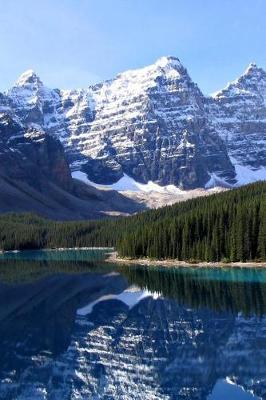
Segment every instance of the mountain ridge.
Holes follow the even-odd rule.
[[[90,180],[99,184],[114,184],[126,174],[140,183],[154,182],[162,186],[172,184],[186,190],[201,187],[223,186],[230,187],[243,183],[243,174],[249,175],[246,183],[266,176],[266,72],[252,62],[242,76],[212,96],[205,96],[190,77],[188,72],[177,57],[167,56],[159,59],[153,64],[140,69],[131,70],[120,73],[113,79],[90,86],[86,89],[70,90],[48,89],[33,70],[29,70],[22,74],[15,85],[0,97],[0,109],[10,114],[26,126],[37,127],[60,139],[65,149],[72,172],[79,171],[85,172]]]

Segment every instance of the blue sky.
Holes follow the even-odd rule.
[[[8,88],[25,69],[33,68],[48,86],[64,88],[85,87],[92,83],[111,78],[118,73],[128,69],[136,68],[150,64],[163,55],[177,55],[189,71],[191,76],[206,94],[224,87],[227,82],[239,76],[250,62],[255,62],[266,69],[266,0],[81,0],[0,0],[0,48],[1,52],[0,73],[1,78],[0,91]]]

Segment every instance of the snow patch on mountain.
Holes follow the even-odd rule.
[[[151,297],[155,299],[156,299],[160,296],[158,293],[154,293],[147,290],[136,290],[135,287],[133,291],[131,287],[121,293],[117,295],[113,294],[103,296],[83,307],[77,310],[77,315],[81,316],[85,316],[89,314],[93,311],[94,306],[99,303],[108,300],[119,300],[123,302],[125,304],[131,309],[142,300],[147,297]]]
[[[240,164],[232,157],[231,156],[231,160],[235,166],[237,183],[236,186],[240,186],[251,183],[253,182],[266,180],[266,167],[255,168],[253,169],[246,166]]]
[[[207,400],[229,399],[250,400],[259,400],[260,398],[254,395],[254,393],[246,391],[244,387],[236,384],[230,378],[226,377],[226,379],[218,379],[213,389],[211,394],[207,397]]]
[[[210,173],[210,178],[208,182],[206,183],[205,188],[205,189],[209,189],[217,187],[221,187],[228,188],[233,187],[233,185],[229,185],[226,181],[225,179],[221,179],[218,175],[214,173]]]
[[[123,191],[142,192],[148,193],[153,192],[163,193],[174,194],[178,195],[186,192],[173,185],[160,186],[160,185],[150,181],[146,184],[140,183],[136,181],[132,178],[125,174],[124,174],[122,178],[115,183],[111,185],[104,185],[98,184],[88,179],[86,173],[79,171],[72,172],[72,177],[80,180],[89,185],[91,185],[97,188],[102,189],[115,190],[123,192]]]
[[[87,184],[103,190],[117,190],[126,197],[144,205],[149,208],[157,208],[194,198],[202,196],[206,196],[226,190],[226,187],[218,185],[218,180],[210,184],[208,188],[201,188],[190,190],[182,190],[172,185],[161,186],[153,182],[149,182],[148,184],[142,184],[136,181],[132,178],[124,174],[124,175],[119,181],[112,185],[100,185],[93,182],[88,179],[86,173],[79,171],[72,172],[72,177],[80,180]],[[221,185],[221,179],[219,181]]]

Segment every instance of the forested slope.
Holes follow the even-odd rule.
[[[31,214],[8,214],[0,216],[0,248],[4,250],[11,249],[51,248],[56,247],[110,246],[114,246],[122,257],[140,258],[145,257],[160,259],[174,259],[194,261],[237,261],[260,260],[266,261],[266,182],[261,182],[208,197],[198,198],[171,206],[149,211],[130,217],[111,220],[72,222],[60,222],[50,221]]]

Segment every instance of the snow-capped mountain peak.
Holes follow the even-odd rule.
[[[9,106],[13,118],[19,119],[24,125],[36,127],[58,137],[64,145],[71,163],[72,171],[81,171],[87,174],[90,180],[99,184],[113,184],[126,175],[143,184],[151,181],[161,185],[174,185],[184,189],[204,187],[214,175],[217,181],[232,185],[236,183],[237,168],[250,168],[256,172],[266,166],[266,72],[252,62],[241,76],[211,98],[206,98],[190,77],[186,69],[177,57],[166,56],[160,58],[152,64],[140,69],[129,70],[118,75],[114,79],[100,83],[82,90],[64,90],[50,89],[43,85],[39,77],[31,70],[24,72],[13,87],[0,98],[0,108],[6,112]]]
[[[245,88],[251,90],[258,91],[265,90],[266,88],[266,72],[263,68],[259,67],[254,63],[251,63],[246,70],[243,75],[239,78],[237,82],[239,86],[240,87]]]
[[[229,157],[235,168],[239,184],[247,183],[253,180],[261,179],[265,176],[266,158],[266,75],[265,69],[258,67],[255,63],[251,63],[240,77],[234,81],[228,84],[226,88],[216,93],[213,97],[213,101],[210,107],[210,116],[214,123],[215,129],[226,144]]]
[[[242,76],[253,76],[260,77],[261,75],[264,76],[266,75],[266,72],[254,62],[253,62],[249,64],[244,73]]]
[[[146,89],[148,90],[158,85],[158,80],[163,79],[167,79],[172,81],[185,80],[189,81],[191,80],[186,69],[183,66],[180,61],[177,57],[169,56],[165,56],[160,58],[152,64],[142,68],[131,70],[126,71],[120,74],[112,81],[106,83],[112,86],[115,82],[115,90],[117,83],[122,86],[126,86],[130,85],[131,95],[133,91]]]
[[[213,94],[213,98],[218,99],[222,97],[234,96],[236,95],[241,96],[266,95],[266,72],[263,68],[259,67],[254,63],[250,63],[249,65],[241,76],[235,80],[231,82],[229,82],[225,88]]]
[[[153,64],[153,68],[154,68],[160,71],[160,74],[164,75],[166,78],[175,79],[180,79],[184,78],[190,81],[191,80],[189,75],[186,69],[177,57],[169,56],[165,56],[160,58]]]
[[[19,118],[22,123],[30,127],[34,126],[41,131],[47,128],[47,121],[54,120],[56,113],[56,106],[60,100],[59,95],[59,91],[51,89],[45,86],[37,74],[31,69],[29,69],[20,76],[13,87],[6,92],[5,95],[9,100],[9,104],[10,112],[13,118]],[[1,103],[0,105],[0,111],[1,109]]]
[[[184,68],[179,59],[179,58],[172,56],[165,56],[161,57],[153,64],[162,68],[173,68],[177,69],[180,68]]]
[[[244,73],[244,74],[248,74],[252,71],[257,70],[259,68],[255,62],[251,62],[248,66],[245,72]]]
[[[15,84],[15,87],[35,86],[39,86],[42,85],[42,82],[36,73],[31,69],[30,69],[28,70],[27,70],[23,73],[20,76],[17,80]]]

